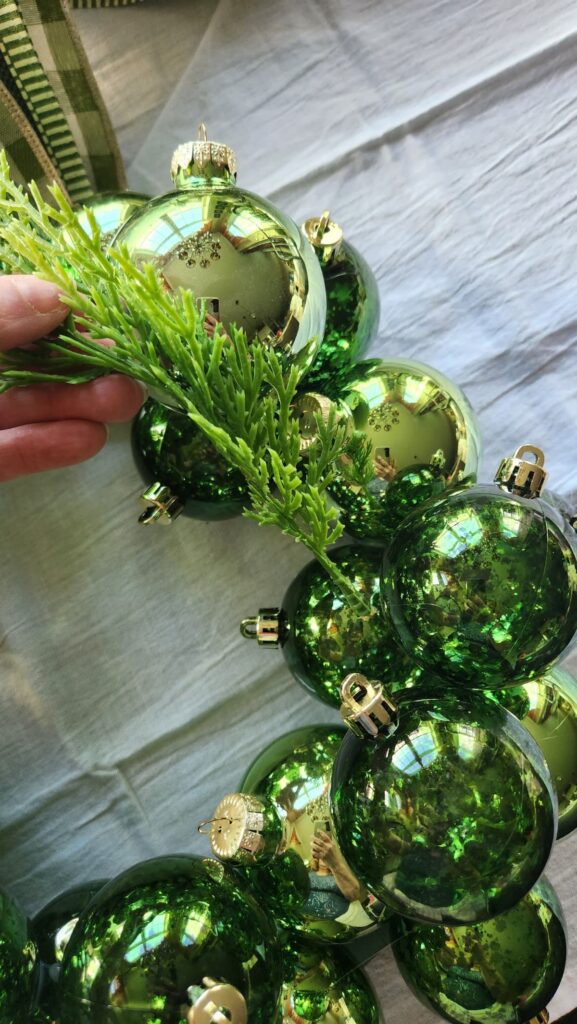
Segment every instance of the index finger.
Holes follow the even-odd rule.
[[[0,351],[36,340],[55,328],[65,319],[69,309],[61,303],[57,287],[47,282],[28,275],[16,275],[0,276]]]

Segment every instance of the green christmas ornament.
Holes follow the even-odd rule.
[[[108,247],[119,228],[125,225],[133,214],[150,201],[150,196],[143,193],[128,191],[122,192],[105,192],[96,194],[84,202],[76,215],[79,222],[87,233],[91,234],[91,227],[88,211],[93,215],[101,232],[102,248]]]
[[[325,284],[327,299],[326,325],[321,347],[306,380],[306,387],[335,399],[339,397],[343,381],[372,341],[378,328],[380,306],[378,288],[374,275],[362,256],[344,237],[341,227],[329,219],[329,212],[325,211],[320,218],[311,218],[304,223],[303,230],[315,250],[320,263]]]
[[[280,953],[273,925],[252,898],[242,890],[220,864],[191,857],[173,856],[147,861],[128,870],[102,888],[82,914],[66,948],[60,978],[60,1024],[103,1024],[108,1020],[120,1024],[182,1024],[190,1019],[196,1024],[208,1024],[217,1008],[225,1011],[230,1024],[270,1024],[276,1013],[282,978]]]
[[[28,1024],[29,1015],[34,999],[36,984],[36,950],[30,935],[28,920],[17,904],[7,893],[0,889],[0,1024]]]
[[[136,263],[151,262],[171,290],[183,286],[205,305],[206,312],[219,320],[227,332],[232,324],[244,329],[248,337],[275,347],[304,372],[313,362],[323,334],[326,301],[321,269],[310,244],[294,222],[270,202],[236,186],[236,158],[227,146],[206,140],[206,131],[201,124],[199,141],[182,144],[174,153],[171,172],[177,190],[157,198],[138,211],[114,238],[115,244],[125,243]]]
[[[260,647],[271,649],[281,647],[288,666],[297,681],[313,696],[334,707],[341,707],[340,689],[343,677],[354,670],[362,671],[370,676],[379,673],[388,689],[403,688],[414,684],[420,673],[415,663],[405,653],[396,640],[388,619],[380,610],[380,575],[383,549],[349,544],[332,550],[331,557],[353,584],[356,592],[367,601],[368,611],[365,616],[350,608],[338,587],[317,560],[309,562],[295,578],[286,592],[281,608],[262,608],[257,616],[244,619],[240,628],[243,636],[257,640]]]
[[[132,447],[136,465],[148,486],[141,499],[146,507],[139,522],[148,523],[157,521],[170,522],[182,512],[191,517],[206,520],[226,519],[240,514],[248,501],[248,492],[244,476],[223,458],[200,429],[184,414],[168,408],[153,399],[149,399],[134,420],[132,430]]]
[[[404,648],[426,669],[446,679],[471,687],[493,689],[538,677],[568,649],[577,629],[577,534],[554,506],[539,496],[545,476],[543,452],[527,444],[500,465],[495,484],[458,489],[424,506],[402,524],[385,556],[383,576],[383,599]],[[534,462],[523,456],[532,454]]]
[[[557,838],[565,837],[577,827],[577,680],[567,672],[559,668],[554,668],[546,674],[517,688],[507,688],[492,695],[506,708],[519,719],[538,745],[548,766],[556,793],[559,807]]]
[[[508,911],[482,924],[468,927],[418,927],[406,921],[397,920],[398,936],[392,947],[398,967],[405,981],[419,1000],[446,1019],[457,1024],[524,1024],[529,1021],[544,1024],[549,1019],[545,1009],[561,982],[566,961],[567,941],[562,910],[552,887],[544,877],[519,903]]]
[[[328,798],[332,766],[343,736],[343,729],[332,726],[312,726],[289,733],[266,748],[249,770],[238,793],[230,794],[222,800],[208,825],[213,852],[223,860],[233,864],[269,909],[280,926],[317,941],[336,942],[352,939],[374,925],[383,908],[373,906],[367,892],[350,870],[333,835]]]
[[[343,684],[343,716],[358,736],[348,735],[339,752],[332,777],[331,804],[337,839],[351,869],[375,896],[400,914],[431,924],[474,924],[508,910],[534,885],[545,867],[557,830],[557,804],[550,776],[538,747],[513,716],[481,694],[464,696],[454,691],[436,697],[418,688],[397,695],[397,709],[378,686],[359,675],[350,675]]]
[[[355,1024],[378,1024],[380,1018],[379,1009],[375,994],[366,977],[343,951],[336,949],[329,951],[325,948],[292,940],[283,949],[284,976],[281,1001],[281,1024]]]
[[[340,508],[340,515],[348,533],[361,539],[388,539],[412,510],[457,482],[473,478],[478,466],[480,442],[476,417],[463,393],[438,371],[424,365],[404,360],[373,360],[357,365],[350,374],[335,405],[350,433],[349,443],[356,449],[356,472],[351,480],[349,457],[331,488],[331,494]],[[327,417],[331,404],[320,395],[307,394],[295,405],[305,443],[316,435],[316,415]]]

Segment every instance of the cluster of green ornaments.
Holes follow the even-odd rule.
[[[406,360],[358,361],[377,332],[379,305],[375,277],[326,212],[299,228],[272,204],[237,187],[234,154],[205,138],[178,148],[172,164],[176,191],[151,201],[136,195],[96,197],[90,206],[105,235],[127,244],[136,261],[152,261],[169,288],[187,286],[204,305],[208,325],[243,326],[250,340],[275,346],[302,371],[302,391],[297,410],[304,436],[315,427],[313,413],[336,407],[351,433],[361,437],[369,452],[366,475],[355,484],[337,474],[331,492],[351,540],[331,553],[365,609],[351,608],[324,567],[311,562],[292,580],[280,607],[265,607],[241,623],[242,634],[270,650],[281,649],[289,671],[311,696],[340,711],[341,723],[298,729],[269,744],[199,829],[209,836],[212,858],[164,857],[138,865],[110,882],[96,881],[64,893],[29,922],[8,897],[0,897],[0,1024],[377,1024],[381,1011],[359,964],[390,943],[403,977],[424,1005],[458,1024],[519,1024],[540,1019],[562,978],[566,956],[566,934],[561,908],[543,872],[554,842],[577,826],[577,681],[556,665],[577,632],[577,538],[571,514],[558,497],[543,490],[545,474],[541,450],[527,445],[503,461],[492,484],[476,484],[480,447],[476,418],[462,392],[438,371]],[[157,395],[144,406],[133,427],[134,458],[148,486],[141,522],[172,522],[182,511],[196,519],[221,519],[239,514],[248,498],[244,483],[189,420]]]

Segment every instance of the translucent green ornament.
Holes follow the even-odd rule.
[[[356,467],[352,473],[352,456],[343,456],[342,470],[329,491],[340,509],[340,515],[348,533],[361,539],[377,538],[388,539],[411,511],[456,482],[473,479],[478,467],[480,442],[476,418],[464,394],[439,372],[419,363],[389,359],[367,361],[356,366],[343,384],[340,398],[335,405],[349,431],[349,444],[354,450]],[[308,393],[296,405],[303,437],[314,437],[317,429],[315,417],[319,413],[326,418],[330,407],[322,396]]]
[[[517,688],[510,687],[493,694],[498,701],[519,719],[538,745],[548,766],[556,793],[559,807],[559,816],[557,838],[565,837],[577,827],[577,680],[567,672],[559,668],[554,668],[544,675]]]
[[[562,979],[567,954],[567,940],[562,910],[552,887],[544,877],[514,908],[484,923],[468,927],[419,927],[397,919],[398,937],[392,948],[399,968],[406,982],[420,1001],[449,1021],[459,1024],[522,1024],[548,1020],[548,1015],[539,1016],[555,993]]]
[[[282,979],[280,954],[273,923],[221,865],[191,857],[173,856],[147,861],[128,870],[102,888],[82,914],[66,948],[60,978],[60,1024],[152,1024],[184,1024],[191,1006],[198,1012],[195,1020],[212,1020],[206,1009],[211,1004],[226,1010],[230,1024],[270,1024],[276,1012]]]
[[[287,590],[281,608],[262,608],[257,616],[242,620],[241,631],[243,636],[257,640],[260,647],[269,649],[281,647],[288,666],[297,681],[314,697],[333,707],[341,707],[340,689],[343,676],[357,669],[369,675],[378,674],[389,689],[402,688],[412,685],[421,673],[414,661],[408,657],[398,643],[389,621],[380,610],[380,575],[383,549],[357,545],[344,545],[331,551],[331,557],[367,604],[367,614],[363,615],[349,606],[337,585],[315,559],[300,571]]]
[[[329,952],[326,948],[293,939],[283,947],[284,976],[281,1001],[282,1024],[363,1024],[378,1024],[380,1017],[377,999],[365,975],[341,949],[334,949]]]
[[[213,852],[223,860],[233,863],[282,927],[318,941],[337,942],[351,939],[373,926],[380,915],[364,904],[368,895],[349,869],[333,836],[328,797],[332,766],[343,737],[343,729],[332,726],[312,726],[289,733],[266,748],[253,764],[241,785],[241,791],[224,797],[208,824]],[[326,861],[317,856],[317,846],[328,846]]]
[[[0,889],[0,1024],[28,1024],[28,1016],[33,1004],[36,985],[36,950],[30,935],[28,919],[17,904],[7,893]]]
[[[549,773],[537,745],[511,714],[481,694],[464,696],[454,691],[434,697],[418,687],[397,695],[398,710],[377,685],[353,674],[343,683],[343,715],[358,735],[346,737],[335,763],[331,789],[331,803],[337,839],[352,870],[378,899],[403,915],[429,923],[466,924],[483,921],[512,907],[535,883],[546,865],[557,830],[557,803]]]
[[[115,237],[115,244],[125,243],[136,263],[151,262],[170,289],[184,287],[205,304],[206,311],[220,320],[226,332],[232,324],[245,330],[249,340],[256,339],[275,348],[304,371],[311,365],[320,344],[324,327],[326,300],[321,270],[312,247],[289,217],[268,201],[236,186],[236,156],[227,146],[206,140],[206,131],[201,124],[202,139],[179,146],[173,157],[171,171],[177,190],[157,198],[138,211]]]
[[[380,304],[377,284],[373,273],[361,255],[344,237],[341,227],[329,219],[329,212],[325,211],[320,218],[310,218],[303,226],[303,231],[315,250],[321,266],[327,294],[327,308],[325,330],[320,349],[306,380],[306,387],[333,398],[339,397],[344,380],[374,338],[378,327]]]
[[[577,629],[577,534],[557,508],[538,495],[545,477],[542,451],[526,444],[500,465],[495,484],[456,490],[424,506],[403,523],[386,553],[383,575],[383,600],[403,646],[425,669],[468,687],[494,689],[540,676],[570,645]],[[523,458],[525,454],[533,455],[535,461]]]
[[[143,193],[128,191],[120,192],[106,192],[98,193],[82,203],[82,207],[76,212],[77,219],[86,232],[91,234],[91,226],[87,210],[93,215],[100,230],[102,247],[106,248],[110,243],[120,227],[124,226],[135,212],[150,201],[150,196]]]
[[[136,464],[148,486],[141,499],[146,508],[140,517],[140,522],[171,521],[182,512],[191,517],[206,520],[227,519],[241,514],[243,508],[248,502],[248,494],[245,478],[221,456],[202,431],[184,414],[169,408],[150,398],[134,420],[132,430],[132,448]]]

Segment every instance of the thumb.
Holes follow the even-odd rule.
[[[58,289],[52,284],[28,275],[0,276],[0,350],[24,344],[40,338],[60,324],[68,313],[68,309],[60,302]]]

